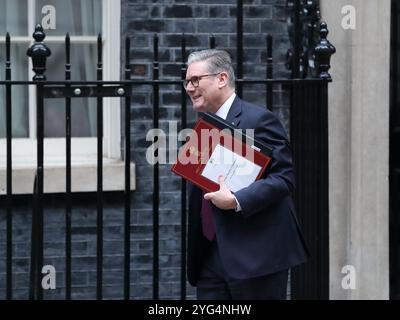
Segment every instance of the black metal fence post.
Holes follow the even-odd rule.
[[[329,273],[329,147],[329,142],[328,138],[329,134],[328,129],[328,82],[326,81],[321,83],[319,95],[319,99],[321,103],[319,109],[319,122],[318,126],[319,138],[318,145],[319,145],[318,190],[320,190],[320,195],[318,201],[318,209],[321,213],[319,222],[316,229],[319,230],[320,240],[321,247],[319,249],[321,264],[321,270],[318,282],[323,291],[318,294],[321,299],[329,299],[329,277],[325,276]]]
[[[37,211],[37,195],[36,197],[38,187],[37,182],[38,177],[36,172],[34,179],[33,192],[32,214],[31,231],[31,248],[30,271],[29,295],[29,300],[34,300],[36,293],[36,288],[38,273],[38,269],[37,258],[38,254],[37,241],[37,237],[38,229],[37,222],[38,218]]]
[[[153,167],[153,299],[159,299],[159,172],[158,149],[156,149],[154,156],[157,160]],[[153,85],[153,129],[159,129],[159,86],[156,81]],[[159,80],[158,44],[158,37],[155,33],[153,40],[153,49],[154,55],[153,60],[153,80]],[[159,139],[156,136],[154,143]]]
[[[103,100],[100,95],[97,99],[97,299],[102,300],[103,274]],[[97,80],[99,81],[103,80],[102,48],[102,38],[100,33],[97,39],[97,55],[98,59],[97,64]],[[100,91],[102,87],[100,83],[98,87]]]
[[[299,299],[329,299],[329,272],[329,199],[328,136],[328,82],[330,81],[329,68],[330,57],[336,51],[326,38],[328,31],[325,23],[321,22],[320,33],[321,38],[315,49],[315,60],[317,67],[319,81],[312,86],[305,81],[294,86],[292,99],[293,105],[291,110],[292,134],[295,168],[297,185],[295,198],[299,219],[303,228],[306,241],[309,246],[312,258],[304,265],[293,269],[292,285],[293,297]]]
[[[28,50],[26,54],[32,58],[33,71],[36,73],[33,77],[33,81],[36,81],[37,97],[36,101],[37,113],[36,121],[37,121],[37,175],[35,199],[36,207],[36,218],[33,217],[32,222],[36,219],[36,238],[34,233],[32,238],[37,240],[35,242],[36,252],[36,296],[40,301],[43,297],[43,293],[40,274],[43,266],[43,231],[43,209],[44,177],[44,88],[43,81],[46,81],[46,77],[44,73],[46,69],[46,59],[51,53],[50,49],[43,43],[45,36],[42,26],[39,23],[35,28],[33,35],[35,42]]]
[[[236,68],[236,73],[237,79],[242,79],[243,77],[243,0],[237,0],[237,6],[236,10],[237,14],[236,21],[237,26],[236,27],[236,35],[237,39],[236,46],[236,56],[237,54],[236,63],[237,61]],[[243,94],[243,89],[242,82],[238,82],[237,89],[236,87],[236,92],[241,99]]]
[[[43,297],[43,293],[41,283],[41,278],[40,276],[43,265],[43,231],[44,233],[43,224],[43,203],[44,181],[44,107],[43,88],[43,84],[39,83],[37,86],[37,192],[36,196],[37,198],[36,202],[37,208],[37,272],[37,297],[40,301]]]
[[[292,69],[292,78],[299,78],[300,76],[300,59],[301,37],[301,30],[302,32],[300,21],[300,0],[294,0],[294,6],[293,8],[294,12],[293,19],[294,17],[293,24],[293,46]]]
[[[69,300],[71,299],[71,234],[71,214],[72,216],[71,207],[71,98],[66,96],[65,100],[66,112],[65,116],[66,126],[65,130],[66,138],[66,209],[65,213],[66,235],[65,243],[66,249],[66,268],[65,275],[66,299]],[[68,32],[65,39],[66,60],[65,69],[65,80],[67,81],[71,80],[70,48],[70,38]],[[66,84],[66,88],[70,88],[70,84]]]
[[[6,238],[7,238],[6,278],[6,297],[8,300],[12,299],[12,284],[13,286],[12,277],[12,229],[13,225],[12,218],[12,111],[11,88],[11,84],[6,84],[6,141],[7,154],[6,171],[6,179],[7,189],[6,198],[7,232]],[[6,38],[6,58],[5,79],[11,81],[11,61],[10,50],[11,52],[10,36],[7,31]]]
[[[271,34],[270,34],[266,36],[267,48],[267,52],[266,71],[266,79],[273,79],[273,39]],[[272,83],[268,83],[266,86],[266,104],[267,108],[271,111],[273,111],[273,87]]]
[[[181,180],[181,273],[180,277],[181,285],[181,301],[186,299],[186,248],[187,217],[187,185],[186,181],[183,177]],[[187,113],[186,92],[182,84],[181,89],[181,129],[185,129],[187,126]],[[186,76],[186,40],[184,35],[182,35],[181,42],[181,79],[184,80]]]
[[[216,40],[214,35],[211,35],[209,39],[209,45],[210,49],[215,49],[216,45]]]
[[[124,297],[127,301],[130,297],[130,252],[131,248],[130,243],[131,231],[130,233],[131,207],[131,186],[130,168],[131,158],[131,134],[130,130],[131,116],[131,100],[130,95],[132,90],[131,86],[127,85],[125,87],[125,92],[127,95],[125,98],[125,165],[125,212],[124,223],[125,227],[124,234],[125,238],[124,243]],[[130,38],[127,36],[125,43],[125,80],[130,80]]]

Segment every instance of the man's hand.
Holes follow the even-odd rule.
[[[218,191],[204,194],[204,199],[209,200],[217,207],[223,210],[236,209],[237,204],[234,196],[225,184],[224,179],[224,178],[221,174],[218,179],[220,187]]]

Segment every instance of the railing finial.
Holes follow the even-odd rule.
[[[41,25],[37,23],[35,30],[33,34],[33,38],[35,39],[35,43],[27,50],[27,54],[32,60],[33,67],[32,70],[36,73],[33,77],[33,81],[45,81],[46,77],[44,73],[46,69],[46,61],[47,57],[51,55],[51,50],[43,43],[44,37],[45,39],[45,34]]]
[[[319,78],[326,79],[331,79],[331,75],[328,72],[330,68],[330,60],[332,55],[336,52],[336,48],[327,40],[327,36],[329,32],[327,26],[326,22],[320,22],[320,40],[314,50],[314,54],[316,62],[317,70],[317,74]]]

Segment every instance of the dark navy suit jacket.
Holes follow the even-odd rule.
[[[235,195],[242,208],[241,212],[221,210],[212,205],[216,232],[216,238],[222,263],[226,271],[232,278],[245,279],[271,274],[305,262],[309,255],[299,226],[296,217],[292,197],[295,185],[291,151],[284,129],[276,116],[265,108],[259,107],[244,101],[236,97],[227,116],[226,121],[235,125],[241,129],[255,129],[255,138],[260,140],[273,149],[271,162],[263,177],[247,187],[236,192]],[[202,190],[189,183],[188,253],[188,279],[191,285],[195,286],[210,243],[202,234],[200,215],[202,196]]]

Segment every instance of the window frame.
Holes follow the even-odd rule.
[[[114,81],[120,81],[120,46],[121,0],[102,0],[102,28],[101,32],[103,41],[103,79]],[[103,151],[104,165],[121,163],[121,103],[120,98],[103,98]],[[37,150],[36,135],[36,86],[29,86],[29,138],[12,138],[12,151],[13,171],[20,169],[36,168],[36,154]],[[71,141],[72,167],[79,167],[92,166],[96,164],[97,154],[97,137],[79,138],[73,137]],[[44,167],[65,169],[65,138],[44,138]],[[6,171],[6,138],[0,138],[0,175]],[[33,34],[35,24],[33,20],[35,4],[35,0],[28,0],[28,34]],[[97,36],[71,36],[71,44],[82,42],[89,43],[97,43]],[[25,43],[29,46],[33,44],[33,38],[25,36],[11,37],[12,43]],[[48,36],[45,40],[46,44],[57,43],[64,43],[64,36]],[[33,75],[31,58],[29,59],[29,80]],[[5,37],[1,37],[0,42],[5,42]],[[4,191],[0,188],[0,194]]]

